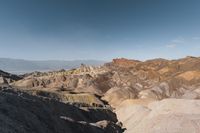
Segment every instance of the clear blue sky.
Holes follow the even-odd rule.
[[[36,60],[57,59],[63,60],[88,59],[109,60],[113,58],[121,57],[138,59],[161,58],[179,58],[189,55],[200,56],[200,0],[0,0],[0,57],[16,58]]]

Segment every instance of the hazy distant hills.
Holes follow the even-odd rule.
[[[19,74],[36,71],[45,71],[52,70],[65,69],[69,69],[79,67],[82,63],[88,65],[95,65],[93,66],[101,65],[105,63],[104,61],[94,60],[75,60],[71,61],[57,60],[53,60],[35,61],[19,59],[1,58],[0,59],[0,70],[3,70],[12,73]]]

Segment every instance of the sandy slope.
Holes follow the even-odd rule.
[[[200,130],[200,100],[196,100],[176,99],[164,99],[164,100],[152,102],[148,104],[144,105],[140,105],[140,104],[128,101],[125,101],[122,106],[118,108],[116,112],[118,117],[120,121],[122,121],[125,127],[127,128],[126,133],[135,133],[133,132],[140,133],[198,133]]]

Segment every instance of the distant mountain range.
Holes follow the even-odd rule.
[[[16,74],[21,74],[29,72],[38,71],[48,71],[53,70],[66,69],[70,69],[79,67],[82,64],[90,65],[95,66],[101,65],[105,63],[105,61],[93,60],[74,60],[70,61],[60,60],[52,60],[36,61],[28,60],[18,59],[4,58],[0,58],[0,70],[1,70]]]

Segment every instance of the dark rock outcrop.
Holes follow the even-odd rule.
[[[1,89],[0,96],[0,132],[3,133],[67,133],[110,133],[123,133],[121,127],[116,124],[117,120],[115,114],[108,110],[104,110],[90,109],[87,111],[78,108],[72,105],[65,104],[54,100],[47,99],[43,99],[38,97],[32,96],[28,94],[16,91],[12,89],[7,89],[3,88],[5,89]]]
[[[22,79],[22,77],[12,74],[5,72],[1,70],[0,71],[0,84],[8,84],[18,80]]]

